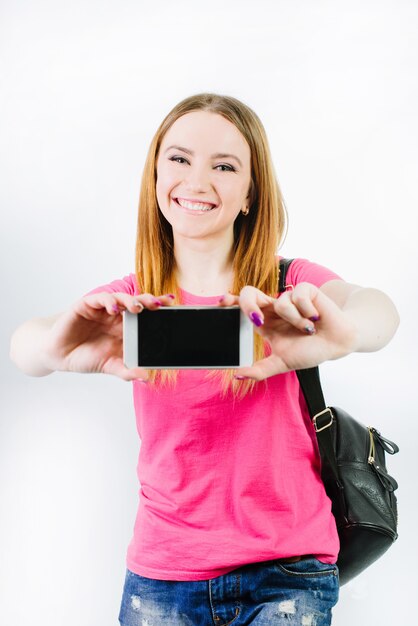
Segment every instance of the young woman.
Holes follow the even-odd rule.
[[[135,408],[141,443],[138,470],[140,501],[133,537],[128,549],[126,578],[119,619],[122,625],[282,625],[324,626],[331,623],[331,610],[338,598],[338,538],[329,500],[320,477],[320,460],[315,436],[294,370],[309,367],[358,351],[380,350],[392,337],[398,325],[398,313],[389,298],[380,291],[347,283],[329,269],[300,258],[291,264],[287,280],[293,287],[278,297],[278,250],[285,224],[285,211],[262,122],[250,108],[234,98],[202,93],[181,102],[164,118],[151,143],[143,175],[139,205],[136,273],[93,290],[62,314],[25,323],[12,337],[11,356],[25,373],[40,377],[56,370],[109,373],[133,382]],[[181,370],[160,372],[125,368],[122,359],[122,310],[139,313],[145,308],[155,310],[173,303],[221,306],[239,305],[253,323],[256,334],[254,366],[232,371]]]

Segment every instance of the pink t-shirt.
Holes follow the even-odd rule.
[[[277,375],[257,384],[254,392],[239,399],[230,394],[222,398],[219,380],[207,379],[207,370],[180,370],[175,388],[160,389],[134,381],[133,390],[137,427],[141,443],[137,472],[140,485],[139,506],[132,539],[127,551],[127,567],[133,572],[149,578],[181,581],[206,580],[229,572],[245,564],[311,553],[325,563],[335,563],[338,554],[339,542],[331,506],[320,477],[320,461],[316,438],[295,372]],[[303,259],[295,259],[289,269],[287,283],[309,282],[319,286],[339,277],[328,269]],[[132,274],[93,291],[138,293],[135,276]],[[184,304],[216,304],[218,297],[201,297],[182,291]]]

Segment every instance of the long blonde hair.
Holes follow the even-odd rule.
[[[176,269],[172,228],[159,210],[156,193],[156,165],[162,140],[169,129],[178,118],[190,112],[200,110],[219,114],[234,124],[246,140],[251,150],[251,186],[248,215],[239,214],[234,223],[233,276],[232,293],[238,294],[244,285],[251,285],[274,297],[278,290],[278,263],[275,256],[286,227],[286,208],[277,180],[264,127],[255,112],[242,102],[232,97],[209,93],[203,93],[188,97],[176,105],[163,120],[153,137],[145,163],[141,185],[138,214],[136,252],[136,276],[140,292],[156,294],[173,293],[176,297],[176,302],[180,304],[180,291],[176,279]],[[233,379],[233,370],[224,370],[215,374],[221,375],[224,393],[230,388],[235,394],[242,396],[254,387],[254,381],[240,381]],[[163,383],[176,381],[176,372],[172,370],[149,371],[151,381]],[[265,354],[265,344],[260,335],[255,334],[255,359],[259,361]]]

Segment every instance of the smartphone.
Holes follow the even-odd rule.
[[[124,362],[127,367],[142,367],[152,369],[213,369],[234,368],[253,365],[253,354],[254,332],[253,325],[237,306],[223,308],[211,306],[170,306],[153,311],[145,309],[137,315],[124,311],[123,340],[123,348]]]

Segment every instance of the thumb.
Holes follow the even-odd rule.
[[[143,382],[147,382],[148,378],[148,374],[146,369],[138,367],[131,368],[127,368],[124,364],[122,358],[115,358],[109,360],[103,369],[104,373],[113,375],[118,377],[126,381],[131,381],[138,380]]]
[[[239,368],[234,376],[237,380],[244,379],[251,379],[260,381],[277,374],[288,372],[290,369],[280,357],[276,355],[271,355],[261,360],[257,361],[250,367]]]

